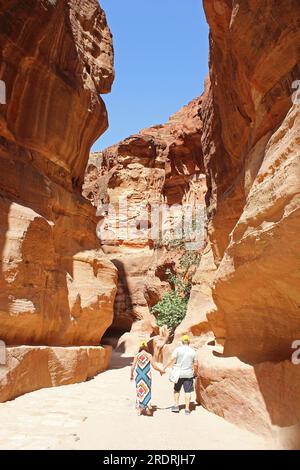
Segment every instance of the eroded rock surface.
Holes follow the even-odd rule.
[[[196,392],[198,401],[207,409],[228,420],[253,432],[268,436],[272,435],[279,442],[288,439],[284,444],[288,447],[296,437],[298,431],[296,427],[300,420],[299,390],[300,386],[300,370],[298,365],[294,365],[290,361],[272,362],[263,362],[253,366],[245,363],[234,357],[223,357],[212,347],[205,346],[199,350],[198,359],[201,366],[201,378],[196,383]]]
[[[298,338],[300,327],[299,304],[299,244],[297,234],[299,227],[299,198],[300,180],[299,147],[299,106],[292,103],[293,81],[299,78],[300,8],[298,2],[233,2],[232,7],[225,1],[212,2],[203,1],[210,28],[211,57],[210,62],[210,77],[211,85],[202,108],[203,129],[202,138],[204,159],[209,189],[209,236],[218,270],[215,280],[213,295],[219,314],[224,316],[225,353],[238,356],[245,360],[255,362],[289,358],[291,341]]]
[[[53,347],[45,346],[17,346],[7,348],[6,365],[0,366],[0,402],[2,402],[13,399],[25,393],[49,387],[73,384],[79,382],[83,382],[108,368],[111,356],[111,350],[110,346]]]
[[[204,95],[201,111],[202,123],[202,150],[208,185],[208,251],[212,250],[213,260],[216,270],[211,283],[212,293],[207,318],[218,342],[224,345],[224,358],[214,356],[213,362],[206,361],[199,378],[200,400],[207,408],[242,426],[254,426],[258,432],[294,425],[299,418],[298,384],[297,367],[291,363],[292,343],[300,335],[300,305],[299,210],[300,171],[299,152],[299,106],[295,101],[294,81],[300,78],[299,46],[300,42],[300,5],[297,1],[283,2],[233,2],[204,0],[204,7],[210,27],[210,81]],[[200,314],[199,328],[203,327],[204,318]]]
[[[103,249],[118,269],[119,277],[119,285],[115,305],[115,313],[112,327],[116,332],[129,331],[133,322],[138,321],[133,327],[131,336],[125,335],[126,350],[134,351],[138,340],[148,338],[154,333],[159,333],[150,310],[170,287],[166,270],[174,272],[184,249],[183,239],[168,243],[169,235],[176,225],[180,223],[180,211],[183,206],[189,204],[195,209],[197,203],[203,207],[206,185],[201,148],[201,136],[202,122],[199,114],[202,101],[201,97],[192,102],[170,118],[168,123],[143,130],[139,133],[100,153],[91,155],[87,169],[84,187],[84,194],[98,208],[98,212],[102,219],[98,227]],[[165,204],[174,208],[161,222],[155,218],[155,207],[160,208]],[[202,248],[203,239],[198,248]],[[116,211],[111,212],[112,206]]]
[[[10,345],[98,345],[104,332],[112,322],[117,275],[116,269],[103,253],[96,235],[96,211],[81,195],[82,183],[91,145],[108,128],[107,113],[100,93],[109,93],[114,76],[112,37],[103,11],[96,0],[83,1],[69,0],[23,2],[7,0],[0,2],[0,77],[6,86],[6,103],[0,105],[0,246],[1,258],[0,281],[0,338]],[[21,381],[18,393],[30,390],[30,376],[26,385]],[[19,381],[15,368],[7,376],[7,381]],[[35,364],[27,361],[27,352],[24,361],[33,375]],[[32,378],[32,387],[36,388],[35,382]],[[12,395],[4,392],[4,398]],[[15,383],[6,386],[14,388]]]
[[[109,92],[113,77],[113,54],[111,36],[104,14],[96,1],[68,1],[26,3],[13,1],[1,2],[0,22],[1,66],[1,78],[6,84],[6,105],[1,105],[0,111],[1,213],[0,336],[7,344],[98,344],[102,335],[111,322],[117,271],[101,252],[96,234],[95,210],[79,195],[91,144],[108,126],[105,106],[99,94]]]

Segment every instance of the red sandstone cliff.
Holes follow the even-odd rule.
[[[24,2],[8,0],[0,2],[0,78],[6,83],[6,104],[0,105],[0,163],[1,167],[0,188],[0,240],[1,260],[0,283],[0,338],[10,345],[98,345],[104,332],[111,323],[116,285],[116,269],[104,256],[96,236],[96,221],[95,210],[81,195],[81,187],[91,145],[107,128],[107,115],[105,106],[99,94],[109,92],[114,77],[112,40],[105,16],[96,0],[69,0]],[[26,374],[30,375],[36,362],[29,360]],[[79,367],[83,351],[71,360]],[[47,366],[46,354],[41,352],[41,364]],[[22,382],[17,391],[11,390],[8,397],[21,392]],[[8,367],[14,367],[19,363],[12,358]],[[97,359],[95,355],[92,362],[97,370]],[[31,354],[38,362],[39,352]],[[51,381],[40,379],[49,386]],[[33,380],[32,387],[40,387]],[[30,381],[27,376],[26,391]]]
[[[125,335],[126,349],[132,351],[137,347],[138,340],[149,336],[153,331],[157,331],[154,318],[150,313],[150,309],[170,287],[166,273],[167,268],[175,271],[183,249],[175,244],[167,245],[167,233],[176,223],[176,214],[171,215],[160,227],[158,236],[153,238],[153,222],[151,218],[151,204],[160,204],[177,205],[190,204],[194,207],[198,203],[203,205],[206,186],[201,148],[201,136],[202,122],[199,115],[203,98],[198,98],[170,118],[168,123],[147,129],[100,153],[91,155],[85,178],[84,193],[104,216],[101,227],[107,226],[107,238],[105,229],[101,233],[101,240],[103,249],[118,268],[119,282],[115,306],[114,321],[112,327],[114,334],[119,334],[132,328],[132,335]],[[123,213],[119,206],[119,197],[126,198],[128,209]],[[105,214],[106,202],[115,207],[116,215]],[[124,221],[129,228],[124,236]],[[109,234],[113,231],[114,235],[109,240]],[[133,324],[137,319],[142,321]]]
[[[300,201],[299,127],[300,123],[299,105],[292,103],[292,82],[300,77],[300,5],[297,1],[231,2],[224,0],[204,0],[204,8],[210,28],[210,85],[203,100],[201,116],[203,122],[202,147],[208,186],[208,235],[207,260],[210,256],[210,272],[216,271],[211,278],[212,297],[205,313],[218,341],[224,344],[224,356],[219,358],[208,348],[199,354],[203,365],[199,385],[199,399],[209,409],[255,431],[268,431],[275,426],[283,427],[294,425],[300,418],[299,386],[300,382],[300,368],[290,362],[292,340],[299,339],[300,327],[299,307],[300,303],[299,211]],[[236,356],[235,360],[225,358]]]
[[[203,0],[210,29],[210,70],[205,93],[171,118],[167,124],[144,130],[100,154],[91,156],[85,180],[84,193],[100,210],[106,203],[117,204],[119,196],[125,196],[132,203],[127,222],[139,231],[135,221],[146,217],[140,213],[141,203],[161,202],[176,203],[203,201],[206,192],[208,223],[206,244],[194,281],[187,316],[176,332],[190,331],[202,344],[204,332],[213,331],[217,345],[209,344],[199,350],[200,372],[197,382],[198,400],[208,409],[240,425],[265,434],[295,425],[300,419],[300,368],[291,362],[292,342],[300,337],[299,218],[300,170],[299,165],[299,105],[291,101],[293,80],[300,80],[300,7],[298,1]],[[106,111],[99,94],[109,91],[113,75],[111,37],[102,11],[95,0],[65,2],[0,2],[1,79],[7,83],[7,105],[0,105],[1,217],[0,336],[11,344],[79,345],[96,344],[112,321],[114,296],[116,288],[116,270],[99,249],[94,211],[80,193],[90,145],[107,127]],[[146,227],[138,236],[102,237],[102,248],[118,268],[119,280],[113,327],[122,331],[132,328],[133,347],[140,336],[150,336],[156,328],[149,309],[169,286],[164,276],[165,267],[176,267],[179,250],[167,250],[163,239],[156,247]],[[95,363],[94,350],[47,350],[40,354],[27,348],[10,352],[9,363],[13,369],[23,355],[30,367],[42,357],[47,371],[35,388],[61,381],[57,368],[66,366],[82,379],[89,375]],[[108,220],[104,210],[102,221],[120,229],[120,216]],[[6,389],[3,400],[22,392],[12,386]]]
[[[144,131],[103,153],[98,167],[91,162],[85,188],[88,196],[95,201],[105,202],[127,192],[134,200],[167,198],[171,201],[182,201],[183,190],[182,175],[186,173],[190,182],[194,172],[206,175],[208,227],[206,245],[196,274],[187,316],[176,332],[190,331],[203,344],[203,334],[212,330],[219,346],[207,345],[199,351],[201,370],[197,383],[198,400],[207,408],[234,422],[257,432],[268,433],[295,425],[300,419],[299,385],[299,367],[291,363],[292,343],[300,335],[299,296],[299,199],[300,179],[299,156],[299,105],[292,102],[294,80],[300,79],[300,7],[298,1],[252,1],[204,0],[205,11],[210,28],[210,71],[204,95],[190,106],[198,112],[190,114],[186,125],[188,107],[176,117],[176,143],[170,141],[170,124]],[[130,262],[122,277],[130,281],[133,276]],[[97,188],[92,180],[100,175],[102,183]],[[192,130],[192,148],[187,127]],[[185,137],[180,139],[181,129]],[[130,240],[122,245],[130,246]]]

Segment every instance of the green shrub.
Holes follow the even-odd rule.
[[[167,241],[166,245],[168,250],[170,251],[176,249],[184,249],[186,241],[184,238],[181,238],[177,239],[172,239]]]
[[[152,313],[156,315],[157,322],[158,326],[162,326],[167,325],[171,329],[175,328],[184,318],[186,314],[188,302],[188,298],[182,297],[175,289],[174,291],[168,292],[163,296],[162,300],[155,305],[152,309]]]
[[[193,272],[190,272],[191,268],[195,270],[200,261],[201,257],[200,253],[196,251],[192,251],[183,253],[179,263],[180,268],[175,275],[170,269],[165,270],[172,290],[163,295],[162,299],[150,311],[155,315],[158,326],[162,326],[167,325],[169,329],[173,330],[184,318],[186,314],[188,302],[192,286],[192,282]]]
[[[183,277],[185,277],[189,270],[192,268],[196,269],[200,262],[201,258],[201,254],[197,251],[191,250],[192,251],[187,251],[183,254],[181,258],[180,257],[179,265],[183,272],[181,273]]]
[[[168,269],[167,268],[166,273],[168,276],[169,283],[173,286],[175,291],[182,297],[188,298],[189,297],[192,285],[192,279],[184,280],[182,276],[174,274]]]

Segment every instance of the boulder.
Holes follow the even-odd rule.
[[[99,346],[65,347],[31,346],[12,346],[6,348],[6,365],[0,365],[0,402],[11,400],[25,393],[49,387],[72,384],[84,381],[93,377],[97,374],[104,371],[108,368],[111,356],[111,348],[108,346],[103,347]]]
[[[290,433],[290,437],[297,437],[292,435],[297,429],[297,425],[300,420],[300,371],[299,366],[294,364],[289,360],[277,362],[264,362],[254,365],[250,365],[241,361],[236,357],[225,357],[218,347],[205,345],[198,350],[199,375],[196,381],[196,388],[197,400],[208,410],[239,426],[269,438],[275,439],[279,444]]]

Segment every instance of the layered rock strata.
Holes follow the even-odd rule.
[[[224,358],[211,356],[211,363],[206,356],[198,382],[199,400],[209,409],[242,426],[250,425],[258,431],[294,425],[299,419],[299,401],[297,397],[298,367],[291,362],[293,341],[300,339],[300,306],[299,209],[300,205],[299,120],[299,103],[295,89],[300,75],[300,7],[297,1],[281,2],[204,1],[205,12],[210,28],[210,84],[206,91],[201,110],[202,128],[202,149],[208,186],[208,253],[216,270],[210,285],[212,292],[206,318],[199,314],[199,330],[208,319],[218,343],[224,344]],[[204,274],[200,267],[199,278]]]
[[[143,130],[139,133],[100,153],[91,155],[87,169],[83,194],[97,206],[99,215],[103,217],[98,227],[103,248],[118,269],[119,275],[119,285],[116,299],[114,320],[112,328],[117,332],[128,331],[136,320],[141,321],[133,326],[133,336],[142,339],[156,333],[155,320],[150,312],[151,308],[170,287],[166,270],[175,272],[181,255],[186,250],[184,234],[174,235],[174,230],[181,224],[183,207],[190,206],[194,212],[198,204],[203,210],[206,185],[201,148],[201,135],[202,123],[200,113],[202,98],[198,98],[171,117],[168,123]],[[156,217],[157,211],[167,206],[172,209],[160,219]],[[203,239],[195,244],[196,249],[202,249]],[[130,344],[133,337],[126,336]]]
[[[96,233],[96,210],[81,196],[81,187],[91,145],[108,127],[106,107],[99,94],[109,92],[114,76],[112,39],[104,13],[96,0],[81,1],[71,0],[24,2],[7,0],[0,2],[0,78],[6,86],[6,100],[0,107],[0,163],[1,167],[0,190],[0,244],[1,258],[0,281],[0,338],[8,345],[45,345],[50,346],[98,345],[104,332],[112,322],[117,273],[115,268],[103,254]],[[17,380],[17,375],[8,373],[8,380]],[[34,369],[34,363],[30,363],[26,356],[26,364]],[[30,388],[29,381],[23,391]]]
[[[7,348],[6,360],[6,365],[0,366],[0,402],[2,402],[13,399],[27,392],[55,386],[67,385],[85,381],[106,370],[109,366],[111,355],[111,350],[110,346],[100,347],[102,346],[60,347],[38,346],[13,346]]]

